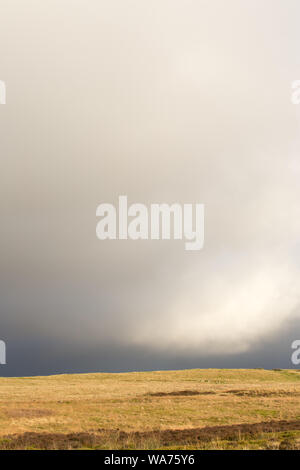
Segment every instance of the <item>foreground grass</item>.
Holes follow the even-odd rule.
[[[23,448],[48,448],[69,449],[73,448],[114,449],[266,449],[279,449],[300,448],[300,373],[296,371],[280,370],[275,371],[257,370],[220,370],[210,369],[162,372],[149,372],[118,374],[88,374],[25,378],[0,378],[0,449]]]

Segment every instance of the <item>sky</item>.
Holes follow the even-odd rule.
[[[7,365],[0,365],[1,376],[45,375],[54,373],[224,367],[293,368],[291,342],[300,338],[300,105],[291,104],[291,82],[300,79],[300,2],[296,0],[91,0],[0,0],[0,80],[6,81],[6,104],[0,106],[0,337],[7,345]],[[103,240],[96,239],[96,207],[103,202],[117,205],[119,195],[127,195],[129,203],[205,204],[205,241],[202,251],[185,251],[181,240]]]

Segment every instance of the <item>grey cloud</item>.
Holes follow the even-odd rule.
[[[1,148],[0,199],[1,224],[0,245],[0,338],[7,339],[12,360],[1,373],[14,374],[48,373],[58,371],[118,370],[210,366],[273,366],[290,363],[285,349],[291,335],[281,337],[292,322],[296,336],[299,317],[299,240],[300,230],[299,197],[300,108],[290,103],[290,83],[299,77],[299,2],[263,1],[170,1],[74,1],[1,0],[0,38],[1,78],[7,82],[7,104],[0,108]],[[149,204],[157,202],[204,203],[206,207],[205,248],[200,253],[185,253],[182,241],[100,242],[95,235],[97,205],[102,202],[116,203],[119,194],[128,194],[129,201]]]

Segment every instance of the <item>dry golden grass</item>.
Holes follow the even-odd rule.
[[[300,373],[296,371],[280,370],[276,371],[256,370],[221,370],[209,369],[160,372],[146,372],[119,374],[88,374],[25,378],[0,378],[0,448],[176,448],[273,448],[297,446],[300,435]]]

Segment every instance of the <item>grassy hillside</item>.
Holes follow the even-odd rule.
[[[124,449],[128,448],[157,449],[205,449],[300,448],[300,373],[296,371],[280,370],[276,371],[256,370],[188,370],[180,371],[109,374],[104,373],[25,378],[0,378],[0,449],[23,448],[61,448],[65,449],[82,448]]]

